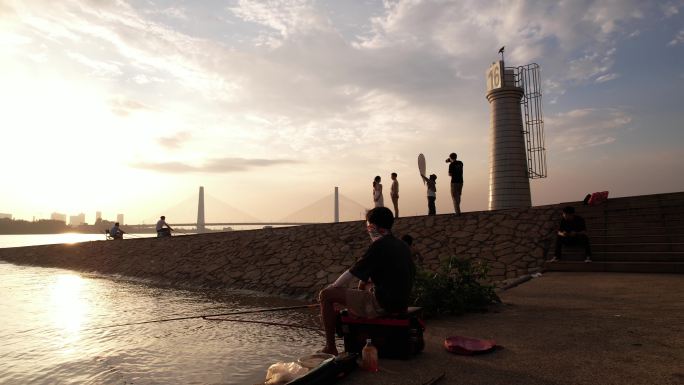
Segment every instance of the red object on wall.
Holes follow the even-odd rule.
[[[601,192],[596,192],[592,193],[590,198],[588,202],[588,205],[593,206],[605,202],[608,198],[609,191],[603,191]]]

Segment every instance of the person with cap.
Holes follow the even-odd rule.
[[[424,181],[427,185],[428,214],[431,216],[436,215],[436,208],[435,204],[436,198],[436,181],[437,177],[435,174],[431,174],[428,179],[425,175],[421,175]]]
[[[156,224],[156,228],[157,236],[158,238],[171,236],[171,231],[173,231],[173,229],[167,224],[165,220],[165,216],[161,216],[159,221]]]

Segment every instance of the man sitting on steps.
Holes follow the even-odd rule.
[[[321,291],[319,297],[322,321],[325,331],[326,343],[321,352],[337,355],[338,353],[335,343],[336,304],[345,305],[353,315],[366,318],[374,318],[388,314],[405,313],[408,308],[408,303],[415,276],[415,268],[408,245],[392,235],[391,230],[394,220],[392,212],[387,207],[377,207],[367,212],[367,230],[371,240],[371,244],[365,253],[350,269],[346,271],[332,284]],[[346,286],[355,279],[359,280],[358,289],[350,289]],[[372,281],[372,288],[367,289],[367,285]]]
[[[562,216],[556,240],[554,258],[549,261],[554,262],[560,260],[561,256],[561,250],[563,245],[580,245],[584,250],[585,258],[585,262],[591,262],[591,254],[590,241],[586,234],[586,226],[583,218],[575,214],[574,207],[568,206],[563,209]]]

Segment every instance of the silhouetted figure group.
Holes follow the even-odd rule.
[[[173,230],[169,224],[165,222],[165,216],[161,216],[157,222],[155,227],[157,234],[157,238],[170,237]],[[105,230],[107,237],[116,240],[123,239],[123,235],[127,233],[120,228],[120,223],[116,222],[111,229]]]
[[[460,205],[463,186],[463,164],[457,157],[457,153],[451,153],[445,162],[449,163],[448,172],[451,179],[450,183],[451,187],[451,195],[454,207],[455,214],[460,216],[461,212]],[[432,174],[428,177],[422,174],[420,174],[427,188],[428,215],[436,215],[436,204],[437,190],[436,186],[437,174]],[[399,218],[399,184],[397,178],[397,172],[391,173],[392,183],[390,194],[394,208],[394,217]],[[384,199],[382,190],[381,177],[377,175],[373,181],[373,188],[372,192],[374,207],[384,207]]]

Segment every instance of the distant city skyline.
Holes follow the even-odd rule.
[[[197,193],[198,185],[228,205],[265,222],[280,219],[326,197],[338,186],[346,197],[370,209],[373,177],[380,174],[388,203],[391,172],[398,172],[402,215],[427,214],[425,187],[417,174],[416,155],[425,153],[428,173],[437,174],[437,214],[452,212],[445,158],[454,151],[464,163],[463,211],[487,209],[489,158],[489,112],[485,92],[485,70],[499,57],[497,50],[506,45],[506,65],[514,66],[537,62],[541,67],[549,178],[531,181],[533,205],[582,199],[588,192],[609,190],[612,197],[684,190],[684,117],[680,94],[684,79],[684,1],[580,0],[571,2],[519,1],[382,1],[228,0],[224,2],[186,2],[173,0],[97,2],[93,1],[0,0],[0,87],[3,187],[0,191],[0,212],[11,213],[15,219],[47,218],[52,213],[126,213],[127,223],[148,223]]]

